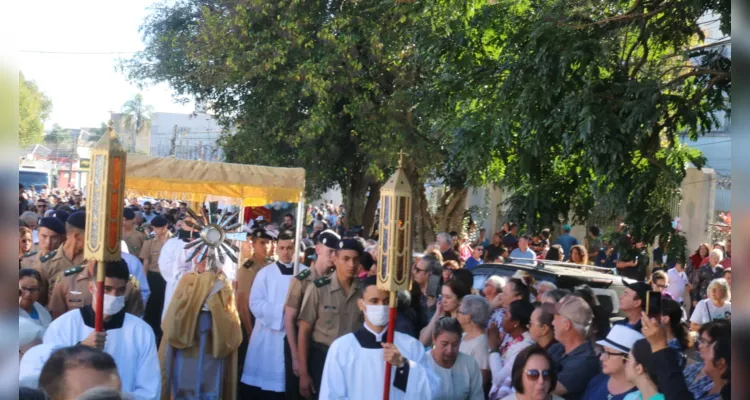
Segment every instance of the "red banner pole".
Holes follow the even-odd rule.
[[[385,342],[393,344],[397,313],[397,293],[393,291],[390,293],[389,308],[389,316],[387,338]],[[391,385],[391,375],[392,365],[390,362],[386,362],[385,369],[385,375],[383,397],[384,400],[389,400],[390,389]]]

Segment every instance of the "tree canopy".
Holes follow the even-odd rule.
[[[52,104],[50,100],[38,87],[34,81],[26,80],[22,73],[19,74],[19,146],[25,146],[42,142],[44,131],[44,121],[47,119],[52,108]]]

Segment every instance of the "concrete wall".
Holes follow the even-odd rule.
[[[689,168],[682,185],[682,200],[680,204],[679,213],[680,221],[686,236],[688,243],[688,253],[692,253],[703,242],[707,242],[710,236],[707,229],[709,225],[714,222],[714,218],[716,183],[716,171],[706,168],[700,170],[693,168]]]

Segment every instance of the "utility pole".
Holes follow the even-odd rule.
[[[173,129],[173,134],[170,143],[170,151],[169,153],[170,157],[175,158],[175,151],[178,128],[176,124]]]

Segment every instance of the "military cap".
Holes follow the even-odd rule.
[[[66,234],[65,223],[59,219],[55,217],[45,217],[40,220],[39,227],[43,227],[51,230],[58,234],[64,235]]]
[[[125,208],[123,212],[123,215],[124,219],[128,220],[132,220],[135,219],[135,213],[133,209],[129,208]]]
[[[352,250],[357,251],[361,255],[364,251],[364,249],[360,242],[354,239],[349,238],[345,238],[340,240],[338,248],[340,250]]]
[[[168,221],[166,218],[160,215],[157,215],[152,219],[150,224],[154,227],[163,227],[167,225]]]
[[[339,245],[341,240],[340,236],[332,230],[325,230],[320,233],[317,238],[317,243],[321,243],[327,247],[334,249],[339,249]]]
[[[80,229],[85,229],[86,221],[86,213],[83,211],[78,211],[71,214],[68,218],[66,222],[70,225]]]
[[[274,233],[263,228],[257,228],[255,229],[254,229],[251,235],[253,239],[264,238],[262,239],[273,240],[277,240],[277,238],[272,234]]]
[[[49,216],[54,217],[65,223],[70,215],[70,213],[66,211],[62,210],[54,210]]]

